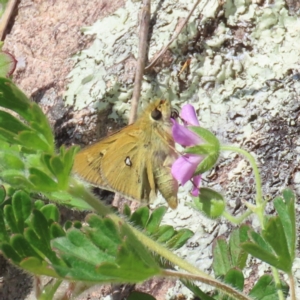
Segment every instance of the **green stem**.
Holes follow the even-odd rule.
[[[241,154],[247,158],[253,170],[254,175],[256,184],[256,208],[255,212],[258,216],[262,229],[264,229],[264,207],[265,207],[262,195],[262,185],[259,170],[255,161],[254,157],[248,152],[244,150],[234,146],[221,146],[221,150],[225,151],[229,151],[236,152]]]
[[[162,275],[168,277],[184,279],[186,280],[187,279],[193,281],[197,280],[217,288],[232,298],[233,296],[235,299],[244,300],[249,300],[253,299],[245,295],[241,292],[226,284],[222,283],[213,278],[209,279],[205,277],[202,277],[198,275],[193,275],[179,272],[171,270],[162,270]]]
[[[257,165],[253,156],[248,152],[237,147],[233,146],[221,146],[221,150],[226,151],[231,151],[236,152],[241,154],[247,158],[253,170],[254,175],[256,183],[256,205],[257,206],[253,207],[253,210],[257,215],[259,219],[262,230],[264,230],[265,227],[264,222],[264,211],[267,201],[264,201],[262,195],[262,185],[259,171]],[[278,270],[272,266],[272,270],[274,281],[276,285],[277,286],[281,286],[281,284]],[[277,293],[279,298],[279,300],[284,300],[284,296],[282,290],[283,289],[277,289]]]
[[[224,211],[222,214],[227,220],[234,224],[239,224],[243,222],[246,218],[252,214],[252,211],[250,210],[248,210],[240,216],[239,217],[235,217],[228,213],[229,212]]]
[[[295,285],[295,283],[294,278],[292,273],[290,273],[288,274],[290,285],[290,292],[291,300],[296,300]]]
[[[282,285],[280,279],[278,270],[274,267],[271,267],[272,272],[275,284],[277,288],[278,299],[280,300],[284,300],[285,299],[282,289]],[[279,287],[281,288],[278,288]]]

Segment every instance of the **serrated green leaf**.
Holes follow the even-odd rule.
[[[231,256],[232,266],[232,267],[236,267],[242,270],[245,267],[247,258],[248,256],[247,252],[243,250],[240,246],[242,242],[246,242],[248,239],[248,231],[250,227],[246,225],[242,225],[241,227],[235,230],[230,234],[229,245],[229,251]]]
[[[277,289],[273,280],[272,276],[268,275],[262,275],[257,282],[250,292],[249,295],[250,296],[254,299],[259,300],[271,300],[278,299]],[[285,295],[289,294],[288,293],[288,287],[282,280],[281,282],[282,288]]]
[[[122,223],[120,230],[120,233],[124,240],[125,237],[125,239],[127,248],[129,249],[131,253],[134,253],[134,256],[139,257],[142,263],[147,265],[150,269],[157,270],[158,268],[156,262],[153,257],[142,243],[138,240],[129,227],[126,223]],[[121,259],[118,255],[116,262],[119,263],[119,259]]]
[[[50,236],[47,219],[41,211],[35,209],[35,210],[32,211],[32,216],[31,220],[32,228],[41,240],[45,243],[49,245],[50,245]]]
[[[87,223],[90,225],[91,229],[85,229],[90,237],[94,244],[102,250],[105,251],[111,255],[115,255],[117,251],[118,245],[120,245],[122,241],[119,233],[115,225],[111,219],[107,218],[102,219],[98,216],[94,214],[89,214],[86,218]]]
[[[19,231],[19,229],[16,218],[15,217],[12,206],[10,205],[5,205],[4,208],[3,213],[4,211],[4,217],[9,227],[11,232],[14,233],[23,233]]]
[[[36,188],[36,190],[38,190],[44,192],[50,192],[58,190],[58,186],[56,182],[45,173],[42,171],[36,168],[29,168],[30,176],[29,174],[29,179]]]
[[[167,210],[167,207],[163,206],[161,206],[154,210],[150,216],[146,225],[146,229],[149,234],[154,234],[158,229],[163,217],[165,214]]]
[[[24,166],[25,167],[23,162],[16,153],[12,152],[5,151],[1,151],[0,154],[0,165],[3,169],[10,168],[8,169],[24,170]]]
[[[149,218],[149,208],[148,208],[145,206],[138,208],[131,216],[129,220],[136,226],[142,228],[143,230],[146,226],[147,222]]]
[[[198,197],[193,197],[194,204],[196,208],[210,218],[214,219],[219,217],[221,216],[225,209],[225,202],[222,195],[215,191],[211,189],[207,188],[200,188],[200,192]]]
[[[227,272],[229,271],[230,267],[230,257],[229,250],[228,246],[226,242],[223,238],[218,238],[213,248],[213,269],[216,277],[224,277]]]
[[[176,250],[182,247],[190,237],[192,237],[194,234],[191,230],[187,229],[181,229],[169,240],[167,241],[166,246],[170,249]]]
[[[44,192],[44,195],[50,200],[72,207],[73,209],[75,208],[79,210],[86,210],[91,211],[92,209],[92,207],[86,202],[82,199],[71,195],[68,191],[53,191],[49,192]]]
[[[12,186],[16,189],[32,190],[35,188],[34,187],[27,179],[24,175],[23,172],[21,172],[17,170],[5,170],[0,173],[0,177],[2,180],[4,182]]]
[[[50,160],[51,170],[58,180],[59,185],[60,187],[64,187],[66,182],[68,181],[68,175],[70,174],[66,174],[63,163],[62,163],[61,159],[57,156],[53,156]]]
[[[20,263],[21,259],[21,258],[14,249],[9,243],[2,243],[0,247],[2,252],[6,258],[11,260],[14,264],[18,265]]]
[[[26,131],[30,131],[30,127],[29,127],[23,123],[18,119],[9,113],[6,112],[2,110],[0,110],[0,127],[7,131],[11,132],[14,136],[16,136],[20,133],[18,132]]]
[[[40,136],[37,132],[31,131],[27,130],[29,131],[23,131],[19,133],[16,140],[23,146],[29,149],[46,151],[49,152],[51,151],[51,146],[44,140],[42,136]]]
[[[28,194],[23,191],[18,191],[13,195],[12,200],[12,206],[17,225],[20,233],[23,233],[25,224],[25,220],[30,216],[32,205],[31,199]]]
[[[271,217],[268,221],[264,231],[262,233],[264,238],[271,246],[277,255],[278,257],[278,261],[276,267],[290,274],[292,268],[293,260],[290,255],[285,234],[281,221],[279,217]]]
[[[28,258],[31,257],[35,257],[41,259],[41,258],[38,253],[37,253],[23,236],[24,235],[18,234],[11,236],[10,243],[11,245],[21,258],[22,259]]]
[[[64,265],[63,261],[57,257],[56,253],[51,249],[50,245],[50,241],[49,241],[44,238],[42,238],[36,234],[36,232],[31,228],[27,228],[25,231],[24,235],[26,239],[34,248],[39,254],[41,257],[46,258],[53,264],[60,265]]]
[[[0,78],[0,106],[10,109],[14,111],[19,114],[22,118],[26,120],[31,127],[36,130],[43,135],[46,139],[49,146],[49,152],[53,152],[54,148],[54,140],[51,128],[46,117],[41,110],[37,104],[27,98],[25,94],[20,91],[9,79],[4,78]]]
[[[175,233],[175,231],[173,227],[169,225],[161,225],[158,230],[155,234],[154,236],[157,237],[157,241],[162,243],[166,242],[172,238]]]
[[[30,257],[26,259],[25,259],[20,262],[20,267],[36,275],[44,275],[52,277],[52,278],[59,277],[59,276],[48,263],[44,260],[39,259],[35,257]]]
[[[59,211],[56,205],[52,204],[46,204],[48,205],[44,205],[40,210],[46,218],[48,220],[52,220],[56,222],[60,221],[59,220],[59,215],[60,217]]]

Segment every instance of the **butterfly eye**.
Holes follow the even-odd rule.
[[[156,108],[151,112],[151,116],[154,120],[158,120],[161,119],[162,115],[161,111]]]

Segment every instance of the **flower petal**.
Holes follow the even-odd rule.
[[[198,126],[200,125],[198,120],[196,114],[194,107],[190,104],[187,104],[182,107],[182,109],[180,115],[182,118],[186,123],[186,125]]]
[[[176,142],[185,147],[197,145],[201,143],[203,143],[202,139],[195,133],[191,131],[187,128],[186,127],[179,124],[176,120],[172,119],[171,120],[173,124],[172,130],[172,134],[175,141]]]
[[[171,172],[174,178],[183,185],[189,180],[192,178],[195,171],[200,162],[202,161],[203,157],[198,155],[194,155],[188,154],[190,155],[185,155],[178,158],[173,164],[171,170]]]
[[[193,187],[191,192],[192,196],[196,197],[199,196],[199,192],[201,179],[201,174],[199,175],[194,176],[192,180],[193,182]]]

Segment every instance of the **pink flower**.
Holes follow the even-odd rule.
[[[173,124],[172,131],[173,137],[176,142],[185,147],[189,147],[198,145],[203,143],[203,140],[195,133],[189,130],[187,126],[198,126],[200,125],[198,120],[193,106],[189,104],[183,106],[180,116],[183,120],[185,125],[181,125],[176,121],[172,119]],[[194,176],[194,174],[199,164],[200,164],[204,157],[196,154],[185,154],[179,157],[173,164],[172,167],[171,172],[174,178],[183,185],[188,181],[192,179],[194,186],[191,192],[193,196],[198,196],[201,178],[201,175]]]

